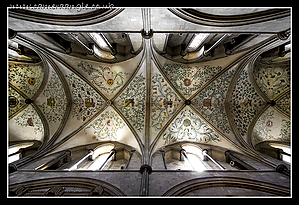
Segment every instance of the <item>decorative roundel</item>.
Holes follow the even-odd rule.
[[[185,119],[183,122],[184,126],[186,126],[187,127],[191,125],[191,121],[189,119]]]
[[[13,108],[17,106],[19,102],[17,98],[13,96],[9,96],[9,108]]]
[[[191,85],[191,80],[187,78],[184,80],[184,85],[187,86]]]
[[[272,127],[273,126],[273,122],[269,120],[269,121],[266,122],[266,126],[268,127]]]

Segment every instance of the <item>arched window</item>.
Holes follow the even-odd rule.
[[[280,144],[276,143],[269,143],[270,146],[274,148],[278,148],[279,150],[280,156],[283,161],[288,163],[291,164],[291,150],[289,145]]]
[[[93,150],[90,150],[89,153],[79,160],[78,162],[68,169],[65,169],[70,171],[73,170],[102,170],[105,165],[106,165],[108,161],[110,161],[112,157],[115,153],[114,147],[116,147],[112,144],[104,144],[106,145],[101,145],[97,147]]]
[[[191,168],[195,171],[202,171],[207,169],[205,165],[202,162],[202,161],[204,158],[204,157],[201,150],[198,147],[190,145],[189,145],[182,146],[183,150],[185,150],[181,153],[186,157],[186,160],[189,164]]]
[[[9,146],[8,153],[8,163],[10,163],[20,159],[22,156],[22,149],[24,149],[33,145],[34,145],[34,142],[22,142],[24,143],[20,143]]]

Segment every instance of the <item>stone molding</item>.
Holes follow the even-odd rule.
[[[99,23],[101,23],[110,19],[114,17],[123,11],[125,9],[118,8],[116,9],[99,9],[92,12],[84,13],[85,14],[71,15],[57,15],[37,12],[25,10],[23,9],[9,9],[9,17],[27,21],[45,24],[55,25],[68,26],[82,26],[94,24]]]
[[[83,177],[57,177],[55,178],[49,178],[29,181],[12,185],[9,188],[9,196],[19,196],[23,195],[28,192],[35,193],[39,193],[42,195],[49,195],[48,193],[54,192],[54,195],[64,195],[66,194],[65,187],[70,187],[81,188],[91,190],[86,193],[78,191],[79,192],[73,191],[76,196],[85,195],[101,195],[106,194],[104,195],[119,196],[126,196],[121,190],[114,186],[106,182],[99,180]],[[44,189],[46,188],[50,188],[49,190],[40,193],[40,189]]]
[[[206,178],[201,178],[193,179],[183,182],[171,188],[164,193],[163,196],[182,196],[196,190],[209,188],[214,187],[233,187],[242,188],[270,193],[275,195],[284,196],[288,196],[290,195],[290,191],[288,188],[268,183],[250,179],[239,178],[235,177],[204,177]]]
[[[268,21],[273,20],[290,16],[290,9],[270,9],[266,11],[259,12],[248,14],[228,16],[220,15],[215,15],[199,12],[195,10],[191,9],[181,9],[177,8],[177,9],[172,8],[167,10],[171,11],[174,14],[180,18],[181,18],[192,23],[203,25],[219,27],[231,27],[245,25],[253,24]]]

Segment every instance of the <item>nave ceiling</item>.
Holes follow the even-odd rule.
[[[111,142],[115,141],[131,146],[142,155],[150,155],[166,146],[179,142],[193,142],[216,146],[239,152],[256,154],[255,146],[259,143],[271,141],[290,145],[290,84],[290,54],[276,56],[280,49],[288,50],[286,45],[290,45],[290,37],[280,41],[277,34],[266,33],[262,34],[251,33],[250,39],[228,55],[225,51],[240,34],[220,33],[211,32],[192,49],[186,50],[186,43],[201,33],[195,35],[185,32],[174,32],[169,37],[167,32],[154,33],[152,38],[148,39],[135,32],[105,32],[100,35],[96,32],[68,32],[69,26],[57,25],[59,32],[55,32],[55,24],[52,28],[50,35],[43,31],[49,24],[45,22],[39,31],[30,32],[39,23],[20,20],[28,23],[29,32],[23,32],[24,28],[20,25],[20,32],[7,43],[19,54],[9,55],[8,67],[9,125],[9,144],[35,140],[42,142],[41,148],[45,153],[56,152],[78,146],[101,142]],[[126,21],[129,9],[124,9],[108,20],[117,24],[122,14]],[[218,41],[222,41],[206,56],[198,58],[201,48],[207,49]],[[11,29],[18,31],[17,19],[14,14],[10,19]],[[92,36],[106,39],[106,47],[97,40],[92,39]],[[152,27],[155,32],[155,13],[158,11],[152,10]],[[165,9],[165,15],[180,19],[171,12]],[[140,18],[133,18],[135,25],[142,24]],[[98,56],[89,53],[89,49],[98,50]],[[24,60],[30,56],[24,49],[31,50],[31,59]],[[165,37],[170,39],[164,49]],[[187,54],[183,54],[175,49],[183,49]],[[97,48],[89,44],[99,42]],[[65,33],[60,29],[65,27]],[[247,36],[238,39],[244,40]]]

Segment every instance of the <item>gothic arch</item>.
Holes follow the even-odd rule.
[[[265,182],[249,179],[232,177],[204,177],[206,178],[201,178],[189,180],[181,183],[167,190],[163,195],[164,196],[183,196],[191,192],[196,190],[209,188],[214,187],[234,187],[253,190],[264,192],[272,194],[281,196],[285,196],[290,195],[290,191],[288,188],[272,184]]]
[[[114,17],[124,10],[125,9],[121,9],[117,8],[119,9],[98,9],[94,11],[86,13],[74,15],[55,15],[47,13],[36,12],[23,9],[15,9],[10,10],[9,17],[11,17],[19,19],[38,23],[54,25],[71,26],[81,26],[99,23],[106,21]]]
[[[172,13],[181,18],[187,21],[197,24],[212,26],[219,27],[231,27],[244,25],[248,25],[262,22],[267,21],[283,18],[290,15],[289,11],[282,9],[271,9],[264,11],[247,14],[233,15],[225,16],[227,15],[219,15],[209,14],[197,11],[193,9],[169,9]]]
[[[33,193],[38,193],[42,196],[47,192],[47,188],[60,187],[64,189],[67,187],[76,188],[82,189],[87,191],[68,191],[63,194],[68,195],[72,193],[76,193],[76,196],[85,195],[90,195],[95,189],[104,189],[99,195],[113,196],[126,196],[121,190],[114,186],[109,183],[100,180],[83,177],[55,177],[53,178],[42,179],[23,182],[16,184],[10,186],[9,191],[9,195],[13,196],[14,195],[27,195],[29,196],[35,194]],[[97,187],[102,187],[98,188]]]

